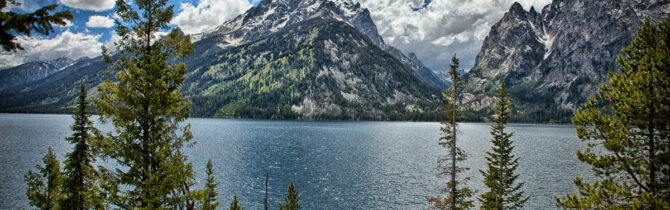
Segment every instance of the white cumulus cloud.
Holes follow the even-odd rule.
[[[186,34],[193,34],[202,32],[220,25],[227,20],[231,19],[244,12],[252,6],[254,6],[247,0],[200,0],[197,5],[197,6],[187,2],[180,5],[181,12],[173,18],[172,23],[180,27]]]
[[[468,69],[474,65],[474,60],[480,48],[492,25],[499,21],[509,9],[515,0],[392,0],[357,0],[364,7],[369,9],[381,35],[387,43],[398,48],[406,53],[413,52],[430,68],[436,70],[442,70],[447,69],[452,56],[456,54],[461,60],[461,67]],[[533,6],[539,11],[552,0],[518,0],[528,11]],[[425,8],[417,9],[426,4]]]
[[[0,61],[8,61],[7,63],[2,62],[6,67],[28,62],[43,60],[52,60],[57,58],[66,57],[73,59],[77,59],[83,57],[95,57],[101,54],[101,47],[102,43],[98,40],[103,36],[98,34],[74,33],[70,31],[66,31],[51,39],[32,37],[21,36],[16,38],[17,41],[25,50],[12,53],[3,52],[0,56]]]
[[[79,9],[97,11],[103,11],[111,9],[115,6],[115,0],[60,0],[61,3],[67,6]]]
[[[94,16],[90,16],[88,22],[87,20],[86,26],[92,28],[110,28],[114,26],[114,20],[108,17],[103,16],[93,15]]]

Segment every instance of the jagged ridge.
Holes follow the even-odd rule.
[[[476,58],[474,67],[466,76],[466,102],[471,110],[480,110],[492,107],[494,91],[501,81],[506,81],[519,113],[523,115],[527,107],[541,107],[540,111],[564,109],[570,111],[581,105],[587,98],[594,95],[598,87],[606,78],[606,73],[617,69],[615,59],[634,37],[637,29],[646,17],[656,21],[663,19],[668,11],[668,1],[638,1],[634,0],[616,1],[555,0],[544,8],[541,13],[532,8],[526,12],[519,3],[515,3],[497,24],[493,25]],[[548,116],[555,118],[561,116]]]

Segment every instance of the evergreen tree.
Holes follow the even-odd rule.
[[[159,40],[157,33],[162,30],[168,30],[170,21],[173,16],[173,6],[167,6],[167,0],[136,0],[131,4],[123,0],[117,0],[116,13],[120,18],[116,23],[116,32],[122,39],[115,44],[120,56],[113,64],[118,82],[106,81],[100,85],[98,97],[95,102],[99,109],[102,122],[110,121],[115,128],[116,133],[109,133],[94,145],[103,157],[114,159],[124,170],[102,170],[105,182],[103,189],[109,196],[108,200],[116,206],[127,209],[142,208],[154,209],[163,208],[195,208],[195,199],[190,189],[194,184],[194,174],[191,164],[181,150],[192,138],[190,126],[181,124],[188,116],[190,105],[182,96],[179,89],[184,80],[186,68],[184,63],[176,61],[193,52],[193,46],[189,38],[176,28]],[[112,62],[111,56],[106,53],[107,49],[103,48],[103,55],[108,62]]]
[[[295,187],[293,182],[291,181],[288,187],[287,193],[286,194],[284,198],[285,204],[279,203],[279,209],[282,210],[296,210],[300,208],[301,206],[299,202],[300,201],[299,192],[300,191],[295,190]]]
[[[200,209],[207,210],[211,210],[215,209],[220,203],[216,199],[218,193],[216,190],[217,185],[219,184],[215,179],[213,172],[213,166],[210,158],[206,166],[206,172],[207,176],[206,180],[205,189],[202,191],[200,200],[202,205]]]
[[[230,205],[228,210],[243,210],[243,208],[239,206],[236,194],[235,193],[234,198]]]
[[[97,186],[95,185],[97,173],[95,169],[92,165],[94,158],[89,147],[89,143],[95,134],[90,133],[96,131],[91,120],[90,121],[88,111],[89,105],[85,84],[81,84],[79,99],[76,103],[77,108],[73,113],[74,123],[71,127],[73,133],[71,137],[65,139],[74,145],[74,151],[67,154],[64,163],[63,192],[64,197],[59,203],[62,208],[69,209],[89,209],[94,206],[101,207],[101,201],[97,197]]]
[[[438,159],[438,176],[448,176],[449,180],[446,187],[442,191],[448,193],[445,198],[437,200],[428,200],[434,202],[434,207],[442,209],[465,209],[473,207],[473,201],[470,199],[474,193],[470,188],[458,186],[469,180],[469,177],[465,177],[460,181],[457,176],[470,168],[459,166],[458,163],[464,161],[467,157],[466,153],[457,146],[457,132],[458,110],[460,107],[462,82],[459,71],[459,59],[453,55],[449,73],[452,79],[452,87],[442,92],[444,96],[443,100],[447,103],[447,108],[444,112],[448,119],[447,121],[442,121],[441,136],[438,143],[443,147],[447,148],[448,155]]]
[[[484,183],[490,191],[483,193],[479,199],[482,203],[481,209],[521,209],[529,197],[524,195],[524,193],[521,189],[524,184],[523,182],[514,184],[519,175],[514,173],[516,169],[519,165],[518,160],[512,153],[514,148],[512,139],[513,133],[509,133],[504,130],[510,117],[510,105],[508,99],[509,95],[506,91],[504,81],[501,86],[495,108],[496,112],[494,119],[495,125],[491,126],[490,134],[494,137],[490,140],[494,145],[488,153],[486,158],[488,167],[486,171],[479,170],[484,178]]]
[[[578,152],[577,157],[582,161],[592,166],[592,170],[597,180],[592,183],[586,183],[579,176],[574,180],[579,192],[562,198],[556,198],[559,206],[565,208],[618,209],[670,209],[670,55],[670,18],[656,25],[652,24],[647,19],[638,30],[637,36],[628,47],[623,49],[625,56],[618,57],[619,71],[608,73],[609,81],[601,85],[596,96],[592,97],[583,107],[576,110],[573,119],[579,139],[588,143],[587,149]]]
[[[39,172],[40,173],[36,173],[31,170],[24,176],[24,178],[28,185],[26,193],[31,205],[38,208],[47,210],[51,209],[55,209],[58,207],[57,200],[61,198],[61,186],[60,164],[55,155],[52,148],[49,146],[48,153],[43,158],[44,167],[40,165],[35,165]]]
[[[12,51],[23,50],[19,43],[15,42],[16,34],[25,34],[26,36],[30,36],[32,31],[35,31],[41,34],[48,35],[53,32],[54,32],[52,24],[62,25],[66,25],[65,20],[72,20],[73,18],[72,14],[68,11],[60,12],[50,15],[49,13],[57,9],[58,5],[55,4],[46,6],[39,9],[32,13],[22,14],[18,14],[14,12],[4,10],[10,3],[19,7],[20,3],[13,0],[0,0],[0,44],[4,50],[11,52]]]

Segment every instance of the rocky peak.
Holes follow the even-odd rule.
[[[522,5],[518,2],[514,2],[513,4],[508,11],[507,14],[509,14],[513,16],[516,16],[520,18],[526,18],[527,12],[524,10]]]
[[[368,9],[361,7],[359,3],[355,3],[351,0],[333,0],[338,6],[343,16],[361,32],[365,35],[374,43],[383,50],[389,53],[401,61],[406,66],[413,70],[422,80],[432,86],[440,89],[444,89],[448,87],[448,83],[442,80],[430,69],[423,64],[416,56],[408,56],[398,49],[385,43],[382,37],[379,35],[378,30],[371,17]]]
[[[72,65],[77,61],[66,57],[62,57],[52,60],[44,62],[51,65],[55,68],[59,70],[62,70]]]
[[[311,1],[293,0],[264,0],[244,13],[233,19],[225,22],[220,26],[212,30],[196,36],[199,39],[216,39],[216,46],[223,49],[232,46],[237,46],[262,38],[279,31],[289,26],[300,23],[306,20],[318,17],[342,20],[344,19],[336,12],[333,4],[328,4],[326,0],[315,0]]]
[[[556,0],[544,7],[540,13],[531,7],[529,11],[525,11],[520,4],[514,3],[500,21],[494,25],[483,43],[482,48],[476,58],[474,68],[467,74],[468,90],[473,94],[469,99],[471,108],[477,109],[489,107],[493,104],[483,104],[486,98],[492,97],[494,88],[502,81],[506,82],[511,90],[512,98],[518,102],[529,104],[543,103],[566,109],[574,109],[583,103],[585,99],[595,94],[598,86],[605,80],[607,72],[617,69],[615,59],[634,37],[637,29],[645,19],[658,20],[664,19],[669,11],[670,5],[669,1],[641,0],[604,1],[577,0]]]
[[[231,47],[239,46],[271,35],[291,26],[297,25],[314,18],[329,19],[339,21],[353,26],[360,32],[368,37],[373,43],[399,60],[406,66],[414,70],[421,79],[432,86],[443,89],[447,87],[435,74],[416,58],[411,59],[399,50],[386,44],[380,35],[367,9],[361,7],[360,3],[355,3],[351,0],[264,0],[241,15],[224,23],[220,26],[210,31],[200,34],[194,35],[194,41],[207,40],[205,47],[210,48],[202,51],[207,55]]]
[[[72,59],[62,58],[44,62],[40,61],[26,63],[18,66],[5,69],[0,71],[0,90],[6,89],[42,79],[47,77],[67,67],[71,66],[73,63]]]

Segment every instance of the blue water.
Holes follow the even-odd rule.
[[[437,145],[440,124],[420,122],[321,122],[226,119],[189,119],[197,145],[185,150],[198,174],[197,180],[202,182],[204,175],[204,167],[208,159],[212,159],[217,180],[221,182],[219,186],[219,200],[223,203],[218,207],[227,207],[235,193],[245,209],[263,209],[265,174],[269,173],[269,199],[270,209],[278,209],[277,203],[282,201],[289,181],[293,180],[300,193],[302,208],[307,209],[425,209],[429,207],[425,200],[426,196],[439,196],[439,191],[447,179],[435,177],[437,156],[445,154],[445,150]],[[525,191],[532,196],[526,205],[526,209],[541,209],[554,208],[554,196],[561,196],[576,190],[572,181],[575,176],[590,176],[589,167],[576,159],[576,151],[585,146],[577,139],[573,126],[520,124],[510,124],[509,129],[515,132],[515,154],[520,157],[519,180],[526,182]],[[63,139],[71,134],[69,126],[74,120],[68,115],[14,114],[0,114],[0,209],[12,209],[29,207],[25,194],[23,175],[41,161],[49,146],[53,147],[61,161],[72,146]],[[479,123],[465,123],[460,125],[460,146],[471,156],[464,164],[473,168],[464,174],[473,178],[467,183],[469,187],[483,191],[482,178],[478,170],[485,167],[484,153],[490,148],[489,124]],[[108,132],[112,127],[98,125]]]

